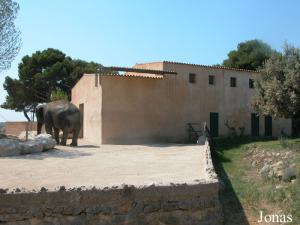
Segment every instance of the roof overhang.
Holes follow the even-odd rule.
[[[112,75],[116,72],[126,72],[123,76],[143,77],[148,78],[163,78],[163,75],[169,74],[173,75],[177,75],[177,72],[172,71],[158,70],[148,69],[138,68],[118,67],[110,66],[112,67],[101,67],[98,69],[98,73],[101,75]]]

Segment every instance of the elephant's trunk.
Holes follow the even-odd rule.
[[[44,124],[38,122],[37,125],[37,134],[41,134],[42,125]]]

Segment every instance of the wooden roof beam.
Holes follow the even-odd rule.
[[[105,72],[113,71],[124,72],[133,72],[138,73],[155,74],[161,75],[170,74],[177,75],[177,72],[173,71],[156,70],[148,69],[135,68],[121,67],[116,67],[112,66],[110,67],[100,67],[97,71],[101,73],[102,71]]]

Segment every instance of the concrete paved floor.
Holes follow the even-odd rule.
[[[99,147],[91,145],[81,140],[77,148],[66,146],[57,146],[55,150],[38,154],[26,155],[15,157],[0,158],[0,188],[12,190],[16,188],[24,188],[28,191],[35,190],[40,190],[43,186],[50,191],[62,186],[69,188],[85,186],[101,188],[115,186],[120,186],[123,184],[134,185],[135,187],[154,184],[159,185],[169,185],[170,183],[181,184],[185,183],[189,184],[198,183],[200,179],[204,181],[209,179],[205,169],[206,161],[204,146],[194,145],[172,145],[170,144],[145,146],[141,145],[103,145]]]

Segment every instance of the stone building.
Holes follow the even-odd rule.
[[[164,61],[151,63],[137,64],[133,67],[138,70],[120,75],[103,73],[97,74],[84,74],[72,90],[72,102],[79,107],[83,115],[83,126],[82,135],[86,140],[99,144],[122,144],[172,142],[185,142],[191,137],[191,130],[197,132],[205,121],[213,136],[240,135],[240,134],[256,136],[279,136],[283,131],[286,135],[291,135],[291,119],[275,119],[269,116],[257,116],[251,106],[251,98],[256,94],[253,85],[253,77],[260,74],[254,71],[212,66],[208,66]],[[158,71],[154,75],[153,70]],[[143,70],[140,74],[138,69]]]

